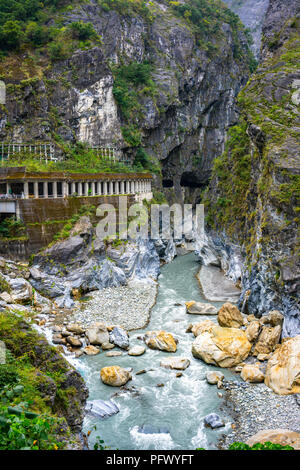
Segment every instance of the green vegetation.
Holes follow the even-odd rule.
[[[19,239],[23,239],[27,238],[25,225],[19,220],[17,220],[13,217],[7,217],[1,222],[0,223],[0,238],[2,241],[6,240]]]
[[[58,145],[61,148],[64,155],[64,160],[53,162],[55,161],[49,161],[41,160],[39,155],[35,155],[27,153],[22,153],[16,154],[9,159],[9,166],[26,166],[28,171],[45,171],[49,172],[54,171],[61,171],[73,173],[130,173],[136,171],[136,169],[124,163],[108,159],[88,148],[86,144],[80,143],[73,145],[67,143],[63,141],[56,136]],[[7,161],[0,162],[0,166],[7,166]]]
[[[4,292],[8,292],[8,294],[11,290],[9,283],[0,275],[0,293]]]
[[[216,179],[218,187],[218,195],[212,204],[207,194],[204,197],[204,201],[207,205],[207,219],[208,223],[216,228],[227,227],[229,234],[234,236],[237,232],[242,239],[247,230],[246,223],[248,204],[248,197],[251,190],[251,169],[250,140],[246,132],[247,124],[245,120],[241,119],[239,124],[231,128],[229,132],[229,138],[226,144],[225,152],[219,157],[214,160],[213,171],[213,177]]]
[[[114,82],[113,93],[117,103],[122,113],[124,120],[127,124],[123,129],[123,136],[130,146],[137,147],[141,144],[141,138],[139,128],[139,121],[143,116],[143,106],[141,103],[142,98],[149,96],[154,98],[156,93],[156,88],[154,83],[151,78],[152,66],[147,62],[139,63],[133,62],[127,65],[115,66],[112,69],[114,77]]]
[[[293,205],[296,213],[299,211],[300,201],[300,175],[289,175],[287,172],[283,173],[280,174],[284,175],[288,182],[280,184],[277,190],[271,190],[271,197],[274,198],[278,206],[285,205]]]
[[[65,239],[69,237],[72,229],[78,220],[83,216],[90,216],[95,215],[96,209],[96,207],[92,205],[85,205],[81,206],[77,214],[75,214],[67,221],[66,222],[61,231],[53,237],[54,241],[50,244],[53,245],[56,241]]]
[[[56,433],[59,427],[59,420],[46,415],[32,417],[28,417],[28,413],[25,410],[28,402],[24,402],[21,408],[6,407],[0,404],[0,450],[55,450],[62,449],[64,446],[62,442],[57,441]],[[0,397],[0,401],[3,395]]]
[[[230,25],[232,31],[234,43],[233,56],[235,60],[246,60],[252,73],[256,69],[257,63],[249,47],[252,41],[249,31],[245,29],[237,15],[224,5],[224,3],[218,0],[190,0],[184,3],[176,1],[169,2],[175,12],[179,15],[185,18],[186,21],[190,23],[195,34],[198,45],[204,49],[206,49],[209,56],[212,57],[218,53],[218,46],[217,42],[225,38],[222,30],[222,24],[226,23]],[[248,39],[248,49],[246,58],[238,34],[242,30]]]
[[[167,203],[167,200],[163,192],[158,191],[155,189],[154,188],[152,192],[153,194],[153,199],[148,204],[149,208],[151,204],[162,204]]]
[[[135,158],[133,165],[135,171],[142,172],[140,171],[146,170],[150,171],[150,172],[159,174],[161,171],[161,167],[159,161],[153,157],[151,158],[147,153],[141,146],[140,148],[138,148],[136,153]]]
[[[68,26],[68,30],[69,30],[73,39],[77,39],[83,41],[95,38],[97,37],[97,35],[91,23],[84,23],[81,21],[76,21],[78,22],[73,22]]]
[[[58,27],[58,25],[48,26],[49,19],[59,19],[59,12],[62,12],[66,6],[70,6],[70,0],[47,0],[42,3],[37,0],[28,0],[25,2],[21,0],[0,0],[0,46],[3,52],[17,51],[26,48],[42,49],[47,53],[47,46],[49,55],[52,61],[65,59],[79,43],[79,47],[84,48],[89,47],[94,42],[99,42],[100,38],[96,33],[91,23],[84,23],[80,21],[71,23],[67,26]]]
[[[138,15],[142,16],[147,22],[151,23],[153,19],[153,15],[150,8],[151,4],[143,0],[98,0],[99,5],[103,8],[104,11],[115,10],[121,15],[135,16]]]
[[[137,149],[135,156],[134,167],[136,171],[146,169],[156,172],[160,172],[160,168],[157,162],[153,163],[147,153],[142,147],[142,138],[140,122],[143,118],[144,112],[144,107],[143,102],[147,97],[151,97],[154,102],[157,91],[156,87],[151,77],[152,67],[150,63],[146,62],[140,63],[132,62],[127,65],[116,66],[112,67],[114,78],[114,82],[113,93],[120,110],[125,124],[122,128],[123,137],[129,146]]]
[[[299,22],[289,33],[289,38],[285,43],[277,44],[272,57],[270,54],[239,95],[238,100],[241,116],[237,125],[230,130],[224,154],[215,160],[213,168],[211,189],[204,194],[204,201],[206,205],[207,222],[210,227],[220,230],[225,230],[230,237],[242,245],[247,255],[249,271],[260,257],[261,243],[266,248],[270,243],[274,244],[279,237],[280,232],[289,228],[290,234],[293,229],[296,236],[299,230],[300,178],[294,171],[298,164],[299,135],[297,129],[299,109],[293,97],[295,90],[291,84],[293,75],[298,66],[299,56]],[[275,279],[279,279],[278,266],[273,265],[273,260],[269,259],[270,269],[274,270]],[[291,249],[291,256],[297,256],[297,242]],[[282,77],[286,77],[286,85],[282,88],[278,85]],[[279,216],[277,222],[271,214],[275,210]],[[284,27],[289,27],[289,21]],[[281,36],[285,34],[282,30]]]
[[[228,450],[239,450],[237,451],[246,450],[294,450],[294,448],[288,445],[284,446],[280,445],[281,444],[276,444],[269,442],[261,443],[257,443],[252,446],[249,446],[248,444],[241,442],[234,442],[229,446]],[[198,448],[195,450],[207,450],[204,448]]]
[[[42,368],[47,371],[37,368],[36,363],[37,346],[41,344],[38,334],[26,328],[22,317],[6,312],[0,312],[0,339],[5,340],[6,348],[6,364],[0,364],[0,449],[17,450],[30,449],[34,450],[43,449],[54,449],[63,448],[66,435],[68,436],[68,430],[65,419],[58,417],[50,404],[44,391],[49,383],[53,384],[59,392],[66,366],[56,370],[61,364],[51,363],[51,355],[56,351],[49,346]],[[58,408],[62,405],[57,404]]]
[[[257,443],[252,446],[250,446],[242,442],[234,442],[234,443],[230,445],[229,450],[294,450],[294,448],[288,445],[284,446],[283,446],[279,444],[275,444],[270,442],[261,443]]]

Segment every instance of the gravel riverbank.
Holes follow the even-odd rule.
[[[220,448],[225,449],[233,442],[244,442],[249,438],[261,430],[274,429],[288,429],[292,431],[300,432],[300,406],[297,400],[297,395],[293,395],[281,396],[276,394],[264,384],[252,384],[244,382],[230,383],[224,381],[224,387],[226,389],[226,410],[232,417],[235,427],[232,431],[221,439]]]
[[[128,331],[143,328],[148,324],[151,309],[155,303],[157,291],[157,285],[155,282],[137,281],[130,281],[127,286],[123,286],[103,289],[89,294],[89,300],[82,302],[76,302],[76,306],[71,317],[69,317],[69,321],[80,323],[84,328],[95,322],[103,322],[109,325],[117,324],[123,327]]]

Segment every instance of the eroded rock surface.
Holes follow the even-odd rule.
[[[249,355],[251,348],[251,344],[248,340],[244,332],[238,329],[232,328],[224,328],[216,326],[209,332],[205,332],[196,337],[192,345],[192,352],[195,357],[200,359],[209,364],[213,364],[222,367],[232,367],[244,361]]]
[[[293,394],[300,394],[300,335],[297,336],[286,341],[275,351],[269,360],[267,366],[265,380],[266,385],[271,388],[274,392],[282,395]]]

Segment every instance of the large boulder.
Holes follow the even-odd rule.
[[[113,415],[118,413],[119,412],[119,408],[118,407],[115,403],[110,400],[105,401],[100,399],[95,400],[87,402],[86,411],[89,413],[97,417],[104,418],[106,418]]]
[[[206,427],[209,427],[213,429],[226,426],[223,420],[220,416],[215,413],[211,413],[204,418],[204,423]]]
[[[192,354],[197,358],[201,359],[209,364],[213,364],[220,367],[233,367],[242,362],[248,357],[251,349],[251,344],[248,340],[244,332],[241,330],[233,328],[224,328],[216,326],[212,330],[211,332],[205,332],[197,336],[192,346]]]
[[[247,382],[254,383],[260,383],[264,381],[264,374],[257,365],[253,364],[247,364],[242,368],[241,375],[242,379]]]
[[[53,260],[57,263],[66,264],[74,259],[79,256],[79,254],[83,251],[86,246],[85,240],[81,236],[76,235],[68,238],[62,241],[59,241],[53,245],[44,252],[44,256]],[[38,262],[39,260],[38,255],[35,261]],[[32,276],[32,269],[31,274]]]
[[[100,353],[100,349],[95,346],[91,345],[89,345],[85,347],[83,351],[85,354],[91,356],[96,355]]]
[[[259,335],[261,328],[260,322],[256,320],[257,321],[251,321],[249,325],[247,327],[245,331],[245,333],[247,337],[248,341],[252,343],[256,341]]]
[[[41,271],[36,267],[31,267],[30,270],[30,274],[33,279],[38,281],[42,279],[43,275]]]
[[[218,322],[220,326],[225,327],[234,328],[238,328],[244,324],[244,319],[238,308],[230,302],[227,302],[223,304],[218,313]]]
[[[144,340],[147,346],[151,349],[157,349],[162,351],[171,352],[176,352],[177,348],[177,346],[174,338],[172,334],[164,331],[150,331],[145,334]]]
[[[260,354],[268,354],[272,352],[277,344],[279,343],[282,329],[280,325],[273,327],[263,326],[262,330],[259,336],[254,348],[253,355],[256,356]]]
[[[17,278],[13,279],[10,279],[9,282],[11,290],[10,294],[13,301],[13,302],[18,303],[26,303],[32,300],[33,293],[31,284],[29,282],[22,278]]]
[[[67,330],[71,332],[79,335],[84,333],[85,331],[82,327],[81,325],[74,323],[72,324],[68,324],[66,327]]]
[[[190,365],[190,361],[188,359],[184,358],[177,357],[175,358],[164,358],[160,363],[161,366],[167,368],[178,370],[185,370]]]
[[[283,446],[287,445],[292,447],[296,450],[300,450],[300,434],[296,432],[285,429],[274,429],[270,430],[262,430],[258,432],[253,436],[249,438],[246,442],[250,447],[257,443],[261,443],[270,442],[275,444],[279,444]]]
[[[109,333],[110,342],[119,347],[126,350],[129,348],[129,338],[128,334],[126,330],[120,327],[114,327],[110,334]]]
[[[119,387],[126,384],[132,377],[130,373],[125,369],[118,366],[111,366],[109,367],[105,367],[101,369],[100,375],[102,382],[108,385],[116,387]]]
[[[216,307],[208,303],[203,303],[192,301],[185,303],[186,307],[186,311],[188,314],[205,315],[217,315],[218,311]]]
[[[66,339],[67,342],[73,347],[81,347],[82,345],[82,344],[81,340],[77,338],[72,336],[68,336]]]
[[[109,342],[109,334],[105,325],[104,324],[99,322],[92,325],[91,326],[91,327],[87,329],[85,333],[88,340],[91,345],[93,345],[98,346]]]
[[[276,350],[268,361],[265,376],[265,384],[269,387],[276,393],[281,395],[296,394],[300,394],[300,335],[297,336],[286,341]]]
[[[205,320],[201,322],[193,325],[192,324],[191,330],[195,337],[196,337],[205,332],[211,332],[213,328],[217,326],[216,323],[210,320]]]
[[[274,327],[279,325],[280,326],[282,327],[284,319],[284,317],[279,311],[273,310],[275,311],[270,311],[268,315],[264,316],[260,319],[260,322],[263,324],[269,324]]]

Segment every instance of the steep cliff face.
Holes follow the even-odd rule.
[[[224,154],[215,161],[212,180],[207,194],[208,222],[218,246],[219,254],[239,251],[243,260],[242,284],[243,288],[242,302],[249,312],[261,315],[274,308],[282,310],[285,316],[284,335],[296,335],[300,330],[299,295],[300,291],[299,238],[300,168],[299,152],[300,148],[299,128],[300,82],[299,62],[300,48],[300,6],[298,0],[293,0],[287,3],[280,0],[271,0],[267,13],[263,29],[263,61],[239,96],[238,101],[241,112],[241,117],[237,126],[233,127]]]
[[[72,22],[90,22],[101,37],[101,44],[73,51],[69,57],[62,60],[53,60],[51,64],[43,52],[33,59],[27,51],[22,58],[14,53],[0,63],[0,75],[7,83],[8,99],[0,121],[0,139],[20,141],[56,139],[60,143],[82,141],[94,146],[108,144],[121,146],[128,155],[134,155],[141,147],[154,159],[161,160],[163,185],[170,200],[195,199],[209,178],[213,157],[223,152],[226,130],[237,120],[235,97],[247,80],[253,61],[249,53],[248,40],[243,28],[236,15],[217,0],[200,2],[193,0],[181,3],[163,1],[150,3],[121,1],[115,2],[90,0],[66,10],[60,18],[60,27],[65,28]]]
[[[260,53],[262,34],[262,29],[265,17],[269,4],[269,0],[223,0],[228,6],[233,11],[240,17],[243,23],[251,32],[253,38],[253,42],[252,49],[256,57],[260,57]]]

